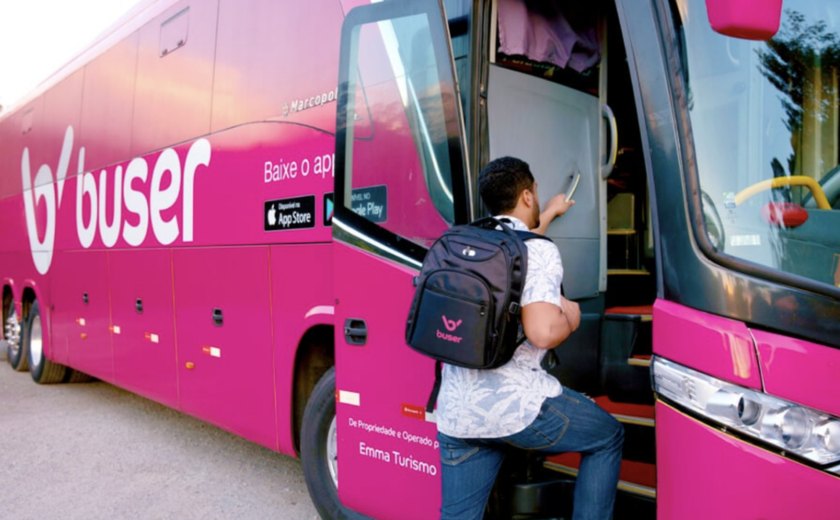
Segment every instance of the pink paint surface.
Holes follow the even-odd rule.
[[[67,363],[74,368],[109,382],[114,382],[113,349],[110,327],[110,297],[108,283],[108,263],[105,251],[87,252],[59,252],[54,260],[56,264],[52,280],[52,298],[48,300],[41,299],[42,304],[48,301],[54,306],[54,311],[47,315],[54,329],[50,344],[59,351],[65,348]],[[84,304],[85,293],[89,302]]]
[[[317,327],[331,327],[334,321],[333,270],[332,255],[333,247],[331,243],[288,245],[273,246],[270,250],[272,312],[274,325],[274,360],[277,426],[280,452],[295,454],[294,433],[291,419],[293,412],[293,397],[295,360],[300,353],[299,346],[308,332]],[[310,272],[313,276],[301,276]],[[325,345],[313,345],[320,348]]]
[[[268,247],[249,247],[245,248],[198,248],[173,251],[175,279],[175,319],[178,341],[177,361],[181,409],[270,448],[277,449],[274,397],[272,334],[270,323]],[[224,317],[220,325],[213,321],[214,312],[218,308]]]
[[[125,388],[173,407],[177,407],[178,401],[176,370],[176,343],[173,311],[171,251],[161,249],[149,250],[125,250],[109,253],[109,271],[111,282],[111,328],[113,343],[115,382]],[[142,312],[137,309],[138,299],[142,304]]]
[[[821,520],[837,519],[838,515],[835,498],[840,490],[840,478],[808,467],[724,434],[678,412],[659,401],[656,405],[657,436],[657,517],[664,520],[678,519],[683,520],[739,520],[748,519],[779,520],[798,519]]]
[[[765,387],[767,393],[830,413],[836,416],[840,416],[840,372],[840,350],[809,342],[759,330],[753,330],[758,350]]]
[[[439,453],[436,446],[436,428],[434,423],[426,421],[423,412],[434,378],[434,361],[412,351],[403,341],[405,320],[413,291],[412,279],[416,271],[382,260],[371,254],[341,243],[335,243],[335,265],[356,275],[335,278],[336,292],[341,298],[336,308],[336,324],[343,324],[347,318],[364,319],[368,329],[367,345],[357,346],[346,343],[341,333],[336,335],[337,390],[358,394],[359,405],[338,402],[337,415],[340,484],[339,489],[340,498],[349,507],[374,518],[429,519],[439,516],[440,494]],[[396,453],[410,457],[420,465],[433,468],[432,474],[399,465]],[[392,370],[381,367],[407,367]]]
[[[653,320],[654,353],[694,369],[736,384],[760,390],[761,382],[758,364],[750,332],[743,323],[702,312],[662,300],[657,300],[654,305]]]

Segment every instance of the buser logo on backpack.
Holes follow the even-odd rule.
[[[436,337],[443,340],[455,343],[460,343],[463,339],[463,337],[457,336],[451,334],[445,333],[438,329],[436,332]],[[445,315],[441,316],[445,327],[449,332],[453,332],[461,325],[463,320],[458,320],[457,322],[453,320],[447,319]]]

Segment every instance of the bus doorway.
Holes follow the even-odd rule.
[[[552,370],[561,383],[588,394],[624,424],[627,433],[617,512],[635,517],[654,517],[656,488],[653,401],[649,372],[652,343],[652,307],[656,294],[656,266],[647,172],[640,135],[641,116],[637,110],[633,81],[618,17],[611,2],[576,3],[499,0],[492,3],[487,52],[482,69],[487,87],[479,156],[488,160],[507,155],[519,157],[529,163],[539,185],[543,204],[556,193],[571,193],[577,205],[551,224],[547,232],[560,249],[564,267],[564,288],[567,296],[580,304],[583,316],[580,330],[556,350],[557,364]],[[576,475],[577,455],[550,458],[543,466],[571,476]]]

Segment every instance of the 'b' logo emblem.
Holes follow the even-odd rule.
[[[442,319],[446,329],[450,332],[454,332],[462,323],[462,319],[457,321],[447,319],[446,317],[442,315]]]

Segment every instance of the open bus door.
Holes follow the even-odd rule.
[[[338,495],[343,506],[375,518],[433,518],[439,513],[440,473],[435,424],[424,408],[434,379],[434,362],[408,349],[404,339],[405,322],[414,290],[413,282],[428,246],[449,226],[468,222],[470,214],[462,115],[444,10],[439,0],[426,0],[408,3],[386,2],[359,7],[349,12],[342,31],[337,127],[333,233],[334,240],[335,332],[335,422],[322,426],[335,443],[327,451],[337,473]]]

